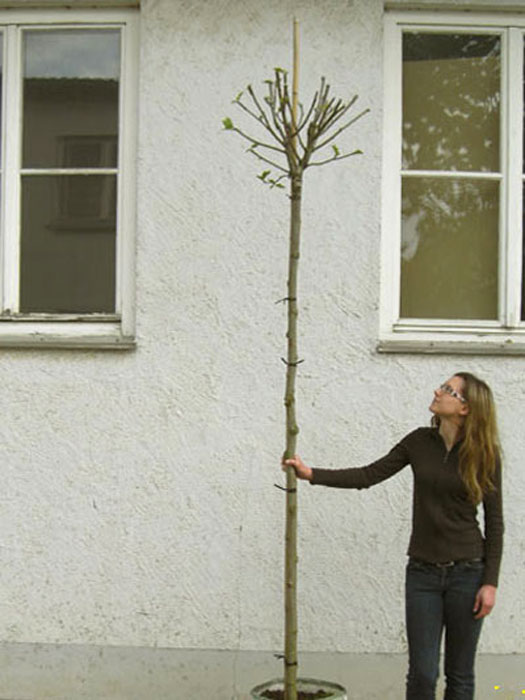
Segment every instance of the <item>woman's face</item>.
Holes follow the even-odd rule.
[[[465,383],[461,377],[456,376],[452,376],[438,388],[434,390],[434,397],[429,407],[430,411],[441,418],[447,418],[451,419],[458,418],[463,418],[468,412],[468,406],[463,395]]]

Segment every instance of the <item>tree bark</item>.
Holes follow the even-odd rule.
[[[299,429],[297,424],[295,406],[295,383],[298,360],[297,324],[298,314],[298,268],[300,253],[302,178],[302,172],[291,177],[291,207],[288,287],[287,365],[285,397],[284,401],[286,409],[286,439],[285,458],[291,458],[295,453]],[[285,654],[284,664],[285,686],[285,700],[297,700],[296,682],[297,678],[297,482],[294,468],[288,467],[287,473],[286,522],[285,545]]]

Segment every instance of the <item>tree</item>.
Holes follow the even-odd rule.
[[[299,364],[297,324],[298,316],[298,269],[300,253],[301,213],[303,178],[306,169],[342,160],[361,153],[359,149],[348,152],[340,151],[334,140],[370,110],[365,109],[352,117],[350,113],[358,98],[354,96],[348,101],[331,96],[330,86],[323,76],[307,110],[298,101],[298,24],[294,21],[294,64],[292,90],[290,91],[287,71],[276,67],[273,79],[266,80],[266,93],[261,100],[250,85],[233,100],[233,104],[255,121],[264,135],[265,140],[240,128],[228,117],[223,120],[223,129],[236,133],[249,143],[248,152],[270,167],[257,176],[262,182],[272,188],[284,188],[283,180],[288,179],[290,186],[290,220],[287,295],[282,301],[287,303],[287,355],[282,360],[286,366],[286,381],[284,401],[286,412],[286,442],[283,459],[288,459],[295,454],[299,429],[296,417],[295,385],[297,369]],[[285,591],[285,651],[284,656],[285,700],[297,700],[297,489],[295,471],[289,466],[286,476]]]

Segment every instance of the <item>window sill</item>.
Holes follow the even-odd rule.
[[[439,11],[444,12],[448,11],[487,12],[493,11],[502,12],[511,12],[518,13],[524,11],[522,0],[413,0],[384,0],[384,10],[431,11]]]
[[[424,331],[412,329],[401,329],[381,334],[376,351],[387,353],[459,354],[506,355],[525,355],[525,329],[509,331],[501,329],[490,329],[486,328],[468,331],[464,329],[454,329],[449,328],[440,330],[436,329]]]
[[[7,320],[0,322],[0,347],[41,348],[67,348],[113,350],[127,350],[136,348],[136,341],[133,334],[125,334],[120,321],[69,321]]]
[[[59,8],[66,8],[70,9],[73,4],[75,8],[125,8],[134,7],[138,8],[140,5],[140,0],[73,0],[43,0],[0,0],[0,8],[14,8],[18,9],[22,8],[26,9]]]

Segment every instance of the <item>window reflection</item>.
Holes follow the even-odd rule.
[[[77,30],[57,31],[29,31],[24,34],[24,109],[23,132],[23,166],[33,168],[69,167],[62,144],[64,139],[82,136],[116,141],[118,132],[119,70],[120,33],[112,30],[83,31]],[[76,167],[92,167],[92,155],[85,149],[85,159],[76,156]],[[117,166],[117,154],[115,149],[110,152],[112,156],[96,165]]]
[[[105,79],[118,80],[120,73],[120,58],[119,31],[102,29],[93,30],[69,29],[65,30],[28,30],[24,32],[25,49],[24,56],[24,74],[26,78],[54,79],[61,78]]]
[[[499,182],[493,181],[440,178],[408,178],[404,179],[402,191],[401,318],[481,319],[497,319]]]
[[[444,34],[405,32],[403,36],[403,169],[419,169],[481,171],[499,172],[500,72],[500,37],[492,35]]]

